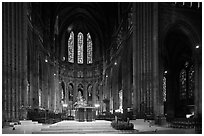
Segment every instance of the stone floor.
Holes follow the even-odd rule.
[[[127,134],[131,133],[136,134],[136,133],[157,134],[183,134],[187,133],[188,134],[192,134],[194,133],[194,129],[179,129],[163,127],[158,126],[154,125],[153,126],[149,126],[149,122],[145,122],[141,119],[142,120],[136,119],[138,120],[131,120],[130,122],[134,124],[134,129],[136,130],[130,131],[122,131],[116,130],[111,127],[111,122],[109,121],[101,120],[97,120],[93,122],[87,122],[67,121],[63,121],[53,124],[42,124],[30,121],[25,121],[19,125],[15,125],[15,129],[13,131],[13,127],[6,127],[2,128],[2,134]]]
[[[193,134],[195,133],[195,129],[182,129],[172,128],[165,126],[160,126],[154,125],[150,122],[146,121],[145,123],[143,119],[138,119],[136,120],[131,120],[130,122],[134,124],[134,129],[138,130],[137,134],[138,133],[155,134]]]

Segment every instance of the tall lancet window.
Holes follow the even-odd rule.
[[[71,31],[70,36],[68,40],[68,61],[72,63],[74,63],[74,33],[72,32]]]
[[[83,64],[83,35],[80,31],[78,34],[78,62],[79,64]]]
[[[181,100],[186,99],[186,93],[187,91],[186,88],[187,90],[186,85],[186,70],[184,69],[182,69],[180,73],[180,98]]]
[[[194,66],[192,65],[189,70],[188,74],[189,78],[188,76],[189,81],[188,86],[188,95],[189,99],[193,99],[194,97],[195,82],[194,78],[195,78]]]
[[[89,32],[87,35],[87,64],[91,64],[92,62],[92,42],[91,37]]]

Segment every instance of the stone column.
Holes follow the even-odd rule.
[[[12,6],[10,2],[9,7],[9,23],[8,21],[9,25],[9,33],[8,38],[9,44],[8,42],[9,46],[9,72],[8,76],[9,80],[9,89],[8,96],[9,104],[8,102],[9,106],[9,110],[8,108],[9,112],[9,117],[10,121],[12,116],[11,112],[12,114],[12,106],[11,102],[12,102],[11,96],[12,90],[11,91],[12,87],[12,55],[11,57],[12,51],[12,39],[11,41],[12,36],[11,38],[12,33],[11,29],[12,23],[11,25],[12,19],[11,20],[12,13],[12,9],[11,11]]]
[[[195,123],[196,121],[195,129],[196,133],[202,133],[202,48],[198,48],[197,50],[196,48],[195,55],[195,90],[194,95],[195,111]],[[201,43],[200,44],[201,46]]]
[[[130,87],[131,89],[130,84],[131,84],[130,82],[131,78],[130,69],[131,64],[130,63],[131,57],[130,59],[131,55],[130,57],[131,53],[129,52],[131,51],[131,47],[127,47],[129,48],[124,52],[123,53],[121,63],[122,63],[122,82],[123,98],[123,112],[126,116],[127,114],[127,108],[130,108],[131,106],[131,91]]]
[[[136,97],[137,99],[138,94],[137,93],[137,68],[136,70],[137,62],[137,53],[136,55],[137,50],[136,43],[137,45],[136,40],[136,31],[137,33],[136,28],[136,14],[139,14],[136,11],[136,3],[133,3],[133,29],[132,36],[133,34],[132,38],[133,48],[132,52],[134,53],[132,53],[133,57],[132,55],[133,59],[133,76],[132,74],[133,78],[133,115],[135,119],[137,114],[137,109],[138,107],[137,108],[138,103]]]
[[[119,108],[118,92],[118,70],[119,68],[117,64],[115,67],[114,65],[113,76],[114,74],[112,82],[113,81],[112,83],[113,95],[113,109],[115,110]]]
[[[109,80],[110,78],[109,83],[109,91],[110,93],[109,92],[110,103],[109,107],[110,111],[113,111],[113,89],[112,85],[113,79],[113,67],[112,66],[110,72],[110,76]]]
[[[20,51],[22,51],[25,44],[20,44],[25,40],[23,30],[27,28],[26,25],[24,29],[22,29],[23,24],[20,23],[21,18],[24,22],[24,16],[23,16],[25,9],[20,7],[24,4],[20,3],[3,3],[3,56],[3,95],[3,102],[2,100],[3,111],[5,115],[5,119],[11,119],[9,120],[18,119],[18,112],[21,104],[20,98],[21,92],[20,88],[22,80],[21,77],[21,71],[25,71],[21,69],[21,64],[23,63],[24,59],[20,58],[22,57],[20,56],[27,55]],[[6,108],[5,112],[4,108]],[[26,22],[23,23],[26,24]]]
[[[23,87],[24,92],[27,92],[27,85],[28,77],[27,79],[28,73],[28,68],[27,70],[28,60],[28,55],[27,57],[28,53],[27,55],[28,50],[27,43],[28,43],[27,40],[28,33],[27,29],[28,31],[27,20],[27,3],[23,4],[22,3],[22,7],[23,7],[21,11],[22,16],[21,23],[22,25],[21,26],[22,34],[23,32],[22,39],[23,39],[22,42],[22,54],[23,54],[21,59],[22,59],[23,78],[24,82]],[[26,100],[28,97],[29,96],[26,96]],[[28,104],[27,102],[25,105]]]
[[[16,23],[17,27],[16,38],[17,42],[16,49],[16,55],[17,53],[16,57],[17,55],[16,59],[16,63],[17,79],[18,79],[17,81],[16,88],[17,86],[17,91],[16,100],[17,98],[16,107],[16,113],[17,111],[16,115],[16,118],[19,119],[19,115],[20,101],[20,94],[21,96],[20,91],[20,80],[21,82],[20,73],[20,54],[19,56],[21,46],[20,45],[19,35],[20,31],[19,17],[20,17],[19,13],[20,3],[17,4],[16,15]]]
[[[45,74],[46,76],[45,71],[48,71],[46,69],[46,65],[44,59],[45,57],[43,53],[41,60],[42,58],[42,106],[44,109],[46,105],[45,100],[46,102],[46,95],[47,97],[46,92],[46,85],[45,80],[46,82],[45,77],[46,77]]]
[[[154,115],[156,116],[160,114],[161,104],[159,102],[159,76],[158,65],[159,67],[158,62],[158,3],[153,3],[152,7],[153,9],[153,29],[152,27],[153,32],[152,35],[153,33],[152,39],[153,37],[153,62],[152,60],[153,64],[153,99],[154,107],[153,105],[154,109]]]
[[[13,71],[13,60],[12,55],[13,51],[12,53],[13,49],[13,36],[12,32],[13,34],[12,30],[13,26],[12,28],[13,24],[12,23],[13,19],[12,21],[13,11],[13,6],[11,2],[10,7],[10,39],[9,37],[10,43],[10,52],[9,50],[10,54],[10,72],[9,76],[10,82],[10,91],[9,95],[10,103],[10,119],[11,121],[13,117],[12,114],[13,110],[12,101],[13,85],[13,77],[12,79],[13,73],[12,73]]]
[[[65,84],[66,88],[65,86],[66,90],[65,92],[66,94],[66,103],[69,104],[69,85],[67,79],[65,80]]]
[[[23,4],[21,3],[20,2],[18,10],[19,14],[18,19],[19,32],[18,36],[19,44],[19,49],[18,54],[19,52],[19,59],[18,57],[19,61],[19,94],[20,92],[19,99],[19,108],[22,104],[23,106],[23,101],[24,103],[22,95],[24,93],[23,90],[24,89],[22,85],[23,76],[22,71],[23,71],[22,68],[23,67],[22,62],[22,58],[21,60],[23,52],[22,50],[22,46],[23,47],[21,39],[22,31],[22,26],[20,21],[22,17],[22,14],[21,9],[23,8]]]
[[[94,107],[96,103],[96,88],[97,82],[94,82],[92,85],[92,106]]]
[[[54,72],[55,74],[54,67],[55,66],[51,66],[51,72],[50,76],[51,82],[51,110],[54,111],[55,99],[55,85],[54,87],[55,82],[53,81],[55,81],[55,77]],[[65,83],[65,95],[66,93],[66,81]]]
[[[157,5],[150,3],[133,3],[133,40],[133,56],[132,54],[133,60],[133,98],[134,96],[133,103],[133,111],[135,116],[136,114],[138,119],[139,118],[144,117],[144,114],[151,114],[153,105],[153,100],[155,101],[154,106],[157,106],[158,94],[158,43],[157,39],[158,24],[158,12]],[[151,27],[153,23],[154,27]],[[155,112],[158,111],[156,108]]]
[[[106,88],[105,93],[105,99],[109,100],[107,103],[106,101],[105,107],[107,112],[111,111],[110,110],[110,85],[111,76],[110,72],[111,74],[110,69],[108,69],[106,75],[107,73],[107,76],[105,80],[106,84],[105,82],[106,87],[104,88]]]
[[[8,3],[3,3],[5,7],[5,13],[6,19],[5,21],[6,25],[5,23],[6,31],[5,29],[6,33],[5,38],[6,36],[5,42],[6,40],[5,47],[7,52],[5,52],[6,54],[6,63],[5,61],[6,65],[6,80],[5,78],[6,82],[6,89],[5,94],[6,94],[5,98],[6,98],[5,102],[6,112],[6,117],[5,117],[7,121],[8,117],[9,107],[8,103],[9,99],[9,92],[8,94],[9,88],[9,42],[8,44],[9,38],[9,18],[8,14],[9,16],[9,12],[8,7],[9,9]]]
[[[2,122],[4,122],[4,121],[6,118],[6,95],[7,97],[6,93],[7,89],[6,83],[7,67],[7,62],[6,64],[7,59],[6,55],[7,55],[6,38],[7,28],[5,28],[6,22],[7,24],[6,20],[6,16],[7,16],[5,12],[6,12],[6,6],[4,2],[2,5],[2,28],[3,34],[2,32],[3,36],[2,34],[3,38],[2,39],[3,43],[2,50],[3,55],[2,64],[3,62],[2,78],[3,81],[1,82],[3,83],[2,86]],[[5,124],[1,124],[3,125]]]
[[[143,23],[141,22],[142,18],[142,14],[141,12],[142,8],[141,5],[143,4],[139,3],[138,2],[136,9],[138,10],[135,12],[139,13],[135,15],[138,17],[136,18],[137,22],[136,31],[137,31],[136,36],[137,44],[136,42],[137,50],[137,58],[138,58],[137,62],[136,66],[137,64],[137,88],[138,86],[137,91],[137,98],[138,102],[137,109],[137,118],[141,118],[141,104],[142,100],[141,96],[142,94],[141,90],[142,86],[141,72],[142,68],[141,69],[142,64],[141,66],[142,60],[142,50],[141,52],[142,47],[141,36],[142,36],[141,32],[142,26]]]
[[[58,65],[54,67],[54,74],[55,72],[54,79],[54,83],[52,84],[54,84],[53,88],[54,94],[54,103],[53,101],[54,106],[53,104],[54,108],[53,106],[54,111],[57,111],[57,105],[58,101],[57,96],[58,98],[57,91],[58,85],[57,87],[58,82],[57,79],[58,75],[58,71],[55,69],[59,66]]]
[[[145,80],[146,84],[145,88],[146,92],[145,90],[145,97],[146,95],[145,99],[146,103],[145,107],[146,105],[145,110],[146,114],[150,114],[150,110],[149,105],[150,101],[149,96],[149,82],[150,84],[149,77],[150,69],[149,65],[150,55],[149,57],[150,53],[149,51],[151,44],[150,46],[151,42],[151,36],[149,36],[150,28],[151,30],[150,26],[151,22],[149,15],[149,14],[151,10],[152,9],[148,7],[151,6],[149,3],[146,3],[146,7],[147,11],[146,10],[145,17],[147,18],[145,23],[146,27],[145,33],[146,39],[145,44],[146,44],[145,48],[146,46],[145,57],[145,74],[146,72],[145,76]]]
[[[73,99],[74,104],[76,102],[77,92],[78,94],[77,90],[78,92],[77,88],[78,90],[77,86],[77,82],[75,80],[73,84],[74,86]]]
[[[16,41],[17,43],[16,38],[16,27],[14,23],[13,25],[13,40],[14,38],[13,45],[13,95],[14,93],[13,98],[13,105],[12,103],[13,107],[13,119],[16,119],[16,101],[17,103],[16,96],[17,89],[16,86],[17,79],[16,74]],[[16,3],[14,3],[13,6],[13,22],[16,22]]]
[[[15,7],[14,9],[15,3],[11,3],[12,5],[12,9],[11,7],[12,13],[11,20],[12,24],[11,29],[12,37],[11,41],[12,41],[11,47],[12,45],[11,52],[11,60],[12,58],[11,67],[11,79],[12,77],[11,81],[12,79],[11,84],[12,82],[11,89],[11,99],[12,115],[12,120],[15,119],[15,90],[16,92],[15,84],[15,80],[16,80],[14,68],[15,66],[15,25],[14,27],[15,23],[14,25],[15,21]]]
[[[51,64],[47,63],[47,97],[46,95],[47,99],[47,109],[50,109],[50,102],[51,104],[50,99],[51,101],[50,97],[51,93],[50,86],[51,85],[50,82],[50,72],[51,68],[50,70],[50,65]]]
[[[84,97],[88,104],[87,90],[87,87],[88,85],[86,81],[84,84]]]

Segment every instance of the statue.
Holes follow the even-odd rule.
[[[77,101],[75,102],[74,106],[79,107],[83,107],[87,106],[86,100],[83,98],[81,91],[78,91]]]
[[[81,91],[78,91],[78,96],[77,97],[79,101],[82,101],[83,98],[81,94]]]

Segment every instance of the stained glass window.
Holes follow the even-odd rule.
[[[123,106],[123,91],[121,89],[119,92],[119,106],[120,112],[122,112]]]
[[[182,69],[180,73],[180,99],[186,99],[186,70],[184,69]]]
[[[71,31],[70,36],[68,40],[68,61],[72,63],[74,63],[74,33],[72,32]]]
[[[83,64],[83,35],[80,31],[78,34],[78,62],[79,64]]]
[[[41,94],[42,92],[40,88],[38,94],[39,92],[39,107],[43,106],[42,105],[41,96],[42,98]]]
[[[91,37],[89,32],[87,35],[87,64],[91,64],[92,62],[92,42]]]
[[[163,77],[163,102],[167,101],[166,100],[166,77]]]
[[[194,88],[194,84],[195,84],[194,80],[194,76],[195,72],[194,73],[194,68],[195,67],[191,66],[188,72],[188,74],[189,78],[188,76],[189,81],[188,92],[188,96],[191,100],[194,96],[194,90],[193,92]]]

